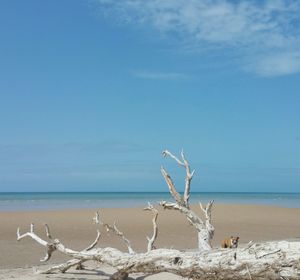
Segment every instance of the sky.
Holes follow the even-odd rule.
[[[183,148],[192,168],[196,169],[191,191],[234,192],[300,192],[300,2],[289,0],[240,0],[119,0],[29,0],[25,1],[1,0],[0,8],[0,191],[168,191],[159,169],[162,165],[170,172],[179,191],[183,189],[185,172],[170,159],[161,157],[165,148],[178,155]]]

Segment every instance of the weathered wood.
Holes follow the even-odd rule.
[[[139,253],[131,254],[120,251],[114,248],[95,248],[88,251],[77,251],[67,248],[60,242],[56,239],[53,248],[75,259],[68,262],[70,265],[77,260],[82,263],[91,260],[97,261],[112,266],[119,271],[110,279],[126,279],[129,274],[134,273],[141,272],[149,274],[155,274],[161,272],[168,272],[192,279],[201,279],[205,280],[220,279],[237,279],[241,280],[258,279],[268,279],[272,280],[283,279],[299,279],[300,275],[300,242],[290,242],[286,241],[276,242],[269,242],[257,244],[252,244],[246,248],[228,249],[213,249],[208,251],[196,252],[185,252],[169,249],[161,249],[151,250],[146,253]],[[33,230],[22,235],[18,234],[18,240],[22,239],[26,237],[30,237],[41,245],[47,248],[51,243],[44,240],[35,234]],[[54,273],[55,269],[51,269],[43,273]]]
[[[213,238],[214,234],[214,228],[211,222],[211,212],[213,204],[213,201],[210,201],[207,205],[205,209],[200,202],[200,209],[204,212],[205,218],[205,222],[193,211],[191,210],[189,205],[190,191],[190,186],[195,170],[191,172],[190,170],[190,166],[182,150],[181,155],[182,160],[179,160],[177,157],[167,150],[163,151],[163,156],[166,157],[168,156],[175,160],[179,165],[185,167],[186,175],[184,193],[183,198],[176,189],[171,177],[163,167],[161,169],[162,174],[164,177],[169,189],[171,196],[175,199],[176,203],[171,202],[161,201],[160,204],[164,209],[177,210],[184,214],[189,222],[194,226],[198,233],[197,235],[198,239],[198,250],[212,250],[211,242]]]
[[[152,220],[153,228],[153,234],[151,238],[147,237],[148,242],[147,251],[148,253],[151,250],[155,249],[155,248],[154,244],[158,234],[158,227],[156,222],[157,220],[158,214],[158,210],[153,207],[153,205],[148,202],[148,207],[144,208],[144,210],[152,211],[154,215]]]
[[[135,253],[131,245],[131,242],[125,237],[124,233],[119,230],[116,225],[116,223],[115,221],[113,225],[107,224],[109,223],[104,223],[100,220],[100,216],[98,210],[95,214],[95,216],[93,219],[96,225],[97,224],[98,224],[102,226],[106,229],[107,232],[112,232],[116,234],[117,236],[121,238],[127,247],[128,251],[130,254],[134,254]]]

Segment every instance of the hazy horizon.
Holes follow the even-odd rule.
[[[154,193],[169,194],[169,191],[1,191],[0,194],[12,194],[16,193],[25,194],[31,194],[58,193],[74,193],[78,194],[83,193],[91,193],[89,194],[96,193],[100,193],[98,194],[105,193]],[[221,191],[192,191],[191,189],[191,193],[198,194],[202,194],[200,193],[207,194],[215,194],[213,193],[219,194],[223,194],[221,193],[228,194],[244,194],[242,193],[249,194],[300,194],[300,192],[267,192],[261,191],[251,192],[245,192],[247,191],[241,192]],[[178,193],[182,194],[185,192],[181,191]]]

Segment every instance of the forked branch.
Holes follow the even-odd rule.
[[[173,182],[170,176],[164,168],[165,167],[161,167],[161,172],[163,176],[164,177],[170,192],[170,193],[176,201],[178,205],[182,205],[183,203],[181,196],[177,191]]]
[[[211,250],[211,241],[213,237],[214,233],[214,228],[211,223],[211,212],[213,201],[209,202],[204,209],[200,203],[201,208],[205,215],[205,222],[194,212],[190,209],[189,204],[191,182],[194,174],[195,170],[192,171],[183,151],[181,153],[181,160],[167,150],[162,153],[164,157],[168,156],[175,160],[179,165],[185,167],[186,173],[184,192],[183,198],[176,189],[171,177],[163,167],[161,168],[162,174],[167,184],[171,194],[176,201],[176,203],[169,202],[163,201],[159,204],[166,209],[178,210],[185,215],[188,221],[195,227],[198,232],[198,248],[202,250]]]
[[[135,252],[132,247],[131,244],[131,242],[125,237],[124,233],[119,230],[116,225],[116,223],[115,221],[113,225],[111,225],[107,223],[103,223],[100,217],[98,210],[95,214],[95,216],[93,219],[95,223],[100,225],[104,227],[105,228],[107,232],[112,232],[122,239],[126,246],[127,246],[128,252],[130,254],[134,254]]]
[[[152,221],[153,227],[153,234],[151,238],[147,237],[148,242],[147,251],[148,252],[154,249],[156,249],[154,245],[155,241],[157,237],[158,231],[157,220],[158,214],[158,210],[153,207],[153,205],[148,202],[148,207],[144,208],[144,210],[148,211],[152,211],[154,216],[153,217]]]
[[[163,175],[169,188],[171,194],[177,202],[179,204],[181,204],[188,208],[189,208],[190,188],[191,181],[193,177],[195,171],[194,169],[191,173],[190,165],[185,157],[183,150],[182,149],[181,156],[181,160],[180,160],[168,150],[164,150],[162,153],[163,156],[166,157],[168,156],[175,160],[179,165],[184,167],[186,171],[185,185],[183,197],[178,193],[173,182],[171,178],[163,167],[161,169]]]
[[[48,225],[46,223],[45,226],[46,234],[49,239],[51,239],[51,243],[44,240],[37,235],[34,230],[34,224],[32,223],[30,227],[30,231],[25,233],[21,235],[20,232],[20,228],[17,229],[17,241],[18,241],[26,237],[30,237],[38,243],[46,248],[46,254],[44,258],[39,261],[44,262],[48,261],[51,257],[53,252],[57,250],[66,255],[73,257],[77,256],[81,252],[69,249],[62,244],[57,238],[53,240],[50,234],[50,230]],[[52,273],[58,270],[64,272],[73,266],[76,266],[82,263],[83,261],[79,259],[72,259],[66,263],[50,268],[42,273]],[[94,242],[85,249],[81,251],[83,253],[88,251],[94,248],[97,244],[100,238],[100,233],[97,229],[97,236]]]

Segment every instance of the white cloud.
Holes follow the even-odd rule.
[[[295,73],[300,71],[300,53],[285,53],[281,54],[268,56],[262,59],[255,66],[255,71],[262,76],[277,76],[290,74]]]
[[[252,70],[261,75],[266,76],[291,74],[299,71],[300,56],[295,54],[300,52],[300,1],[288,0],[265,0],[257,1],[243,0],[239,1],[229,0],[154,0],[150,1],[144,0],[96,0],[100,5],[102,12],[112,19],[117,19],[121,23],[150,28],[171,36],[175,34],[179,35],[181,41],[177,45],[189,45],[198,50],[226,48],[232,49],[242,57],[241,63],[253,64]],[[271,69],[275,66],[277,70]],[[262,62],[261,57],[265,57]]]
[[[154,72],[142,70],[143,71],[136,71],[132,72],[133,76],[144,79],[163,80],[185,80],[191,78],[189,75],[183,73],[169,72]]]

